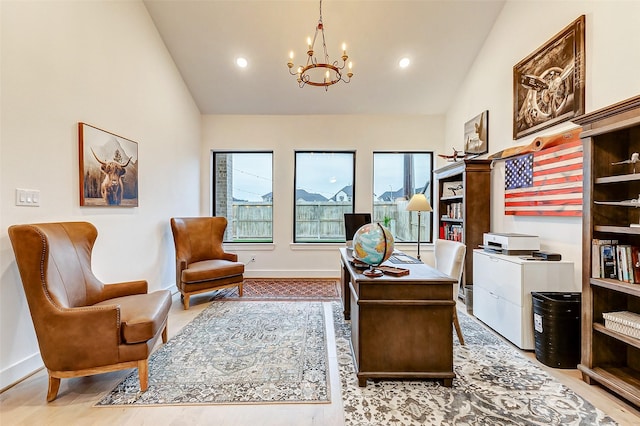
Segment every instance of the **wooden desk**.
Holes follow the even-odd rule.
[[[346,248],[341,248],[342,294],[345,318],[351,320],[351,342],[359,386],[365,386],[368,378],[390,378],[443,379],[445,386],[451,386],[455,375],[453,371],[453,336],[452,317],[455,304],[453,300],[453,286],[455,280],[424,264],[388,264],[409,269],[411,274],[398,277],[385,275],[377,278],[368,278],[352,265]]]

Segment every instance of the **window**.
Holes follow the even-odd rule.
[[[353,213],[355,191],[354,184],[355,162],[355,152],[295,152],[295,165],[294,242],[345,242],[344,213]]]
[[[397,242],[417,242],[418,228],[418,221],[417,212],[410,212],[405,209],[412,195],[423,192],[433,207],[432,196],[431,179],[433,167],[433,154],[429,152],[374,152],[373,156],[374,162],[373,170],[374,172],[373,221],[387,224]],[[432,213],[422,213],[420,238],[421,242],[432,242]]]
[[[272,214],[273,208],[272,175],[272,152],[213,152],[213,211],[215,216],[222,216],[227,218],[228,224],[223,242],[273,242]]]

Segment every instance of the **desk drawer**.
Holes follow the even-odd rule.
[[[522,264],[514,263],[487,254],[474,251],[473,257],[474,263],[474,288],[481,287],[489,292],[518,306],[522,306]]]

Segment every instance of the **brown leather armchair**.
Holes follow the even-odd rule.
[[[167,289],[147,294],[147,281],[135,281],[104,285],[91,272],[91,252],[98,234],[96,228],[86,221],[11,226],[8,230],[34,325],[42,358],[49,375],[47,401],[53,401],[57,396],[61,378],[78,377],[131,368],[138,368],[141,391],[148,388],[148,358],[159,336],[167,342],[167,320],[171,302],[171,294]]]
[[[238,287],[240,296],[243,296],[243,284],[244,264],[237,261],[237,255],[225,252],[222,243],[227,224],[227,219],[223,217],[197,217],[193,218],[171,218],[171,226],[175,244],[176,258],[176,285],[181,294],[185,311],[189,309],[189,299],[191,295],[229,287]]]

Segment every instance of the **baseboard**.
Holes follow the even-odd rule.
[[[167,290],[171,292],[171,294],[174,294],[178,292],[178,290],[175,283],[169,283],[171,284],[166,284],[161,287],[161,290]]]
[[[8,367],[0,372],[0,392],[2,392],[18,383],[43,368],[44,366],[42,359],[39,352],[36,352],[28,357]]]

